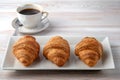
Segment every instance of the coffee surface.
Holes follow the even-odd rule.
[[[30,9],[25,9],[20,11],[19,13],[26,15],[31,15],[39,13],[40,11],[36,9],[32,9],[28,8]]]

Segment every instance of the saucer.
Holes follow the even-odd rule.
[[[17,26],[18,27],[18,31],[21,33],[33,34],[36,33],[40,32],[46,29],[49,25],[49,20],[47,18],[43,21],[42,21],[40,25],[39,24],[36,28],[30,29],[26,28],[22,25],[18,19],[19,18],[15,18],[12,22],[12,24],[13,28],[17,29],[15,27]]]

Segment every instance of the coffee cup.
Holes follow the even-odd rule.
[[[18,19],[23,26],[24,27],[30,29],[32,29],[38,27],[39,24],[40,26],[40,24],[43,20],[47,18],[48,14],[48,12],[43,11],[43,9],[40,5],[36,4],[26,4],[22,5],[18,7],[17,8],[17,15]]]

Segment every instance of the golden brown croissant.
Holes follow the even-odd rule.
[[[35,38],[31,36],[27,35],[25,36],[24,36],[21,38],[16,42],[14,43],[16,44],[14,44],[12,49],[13,53],[18,60],[25,66],[27,66],[31,65],[36,58],[38,58],[39,54],[40,48],[39,44],[37,43]]]
[[[52,37],[47,43],[44,47],[43,51],[43,55],[49,60],[56,64],[58,66],[62,66],[66,63],[69,58],[70,54],[70,48],[68,42],[66,40],[59,36],[54,36],[56,37]]]
[[[75,53],[78,57],[79,56],[80,59],[86,64],[90,67],[92,67],[96,65],[96,64],[102,56],[103,52],[103,49],[101,43],[97,41],[94,37],[84,37],[86,38],[82,39],[82,41],[77,44],[75,48]]]

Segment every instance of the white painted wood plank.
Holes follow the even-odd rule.
[[[4,1],[0,3],[0,10],[2,11],[6,11],[6,10],[10,11],[14,11],[18,5],[20,5],[26,3],[37,3],[41,5],[46,9],[50,11],[65,11],[63,12],[70,11],[77,11],[75,12],[80,11],[91,11],[89,10],[93,11],[97,11],[112,10],[119,10],[120,7],[119,3],[120,5],[120,0],[116,1],[97,1],[93,0],[95,1],[87,0],[88,1],[81,0],[73,1],[75,0],[71,1],[73,0],[69,1],[56,1],[52,0],[54,1],[49,0],[47,1],[48,0],[40,1],[42,0],[34,1],[30,2],[29,0],[27,1],[5,1],[4,3]]]
[[[39,80],[39,79],[52,80],[68,79],[71,80],[76,79],[74,80],[81,79],[89,79],[102,80],[100,79],[107,80],[119,80],[120,70],[120,63],[119,65],[120,59],[120,33],[120,0],[1,0],[0,3],[0,26],[1,26],[0,30],[0,34],[10,35],[14,30],[11,25],[11,22],[16,16],[15,10],[17,6],[22,4],[25,3],[37,3],[43,6],[45,10],[49,12],[50,27],[49,27],[45,30],[35,35],[43,36],[56,35],[63,35],[70,36],[68,35],[83,36],[109,36],[113,54],[113,56],[115,61],[116,69],[114,70],[94,71],[31,71],[8,71],[0,70],[0,78],[3,79],[30,79],[28,78],[33,79],[35,78]],[[0,46],[0,56],[3,56],[3,54],[6,48],[6,41],[8,41],[8,39],[1,37],[0,38],[0,43],[2,43]],[[3,63],[1,62],[3,57],[0,57],[0,64]],[[20,35],[24,35],[22,34],[17,34]],[[47,74],[47,78],[46,76]]]

